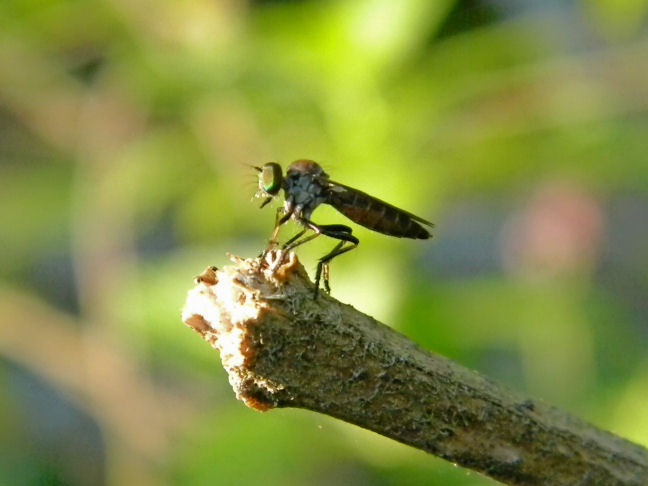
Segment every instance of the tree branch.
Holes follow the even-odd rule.
[[[212,266],[196,279],[197,286],[189,292],[182,319],[220,352],[222,361],[238,398],[251,408],[264,411],[274,407],[297,407],[328,414],[480,472],[509,484],[522,485],[648,485],[648,450],[597,428],[539,401],[521,398],[498,384],[443,357],[424,350],[399,333],[352,308],[325,295],[312,299],[313,286],[295,255],[272,251],[263,259],[244,260],[232,257],[236,265],[220,271]]]

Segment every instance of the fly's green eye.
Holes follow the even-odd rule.
[[[273,162],[267,163],[262,166],[260,176],[260,186],[265,192],[271,195],[276,195],[281,188],[282,182],[282,170],[279,164]]]

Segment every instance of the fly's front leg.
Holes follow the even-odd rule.
[[[281,226],[289,220],[291,216],[291,212],[285,212],[283,208],[278,208],[276,212],[275,218],[275,222],[273,232],[270,240],[268,244],[268,248],[272,248],[278,244],[277,238]]]
[[[291,238],[285,243],[281,246],[281,250],[278,252],[280,257],[276,260],[276,264],[273,265],[273,268],[275,268],[283,262],[284,258],[288,251],[296,245],[292,245],[292,243],[299,239],[306,231],[306,228],[295,235]],[[263,257],[269,251],[269,248],[264,252]],[[310,238],[304,238],[305,241]]]
[[[313,239],[321,234],[318,226],[307,220],[301,219],[297,221],[302,225],[307,227],[292,237],[281,246],[281,251],[277,252],[279,253],[278,258],[272,266],[275,270],[283,261],[285,256],[288,252],[296,247]],[[308,229],[314,230],[314,234],[301,238]],[[276,225],[276,229],[287,220],[285,215]],[[276,244],[276,235],[277,229],[273,234],[273,241],[271,241],[271,245]],[[271,248],[267,248],[262,255],[264,257]]]
[[[274,249],[278,245],[277,237],[281,226],[289,220],[292,214],[291,212],[285,212],[284,208],[278,208],[275,215],[275,221],[272,235],[266,247],[259,257],[264,258],[270,250]]]
[[[329,272],[329,264],[332,259],[357,247],[359,240],[351,234],[352,229],[344,225],[324,225],[318,227],[321,233],[327,236],[341,240],[331,251],[319,260],[316,272],[314,298],[317,298],[319,290],[319,284],[322,277],[324,281],[324,288],[327,293],[330,293]],[[349,244],[345,246],[346,242]]]

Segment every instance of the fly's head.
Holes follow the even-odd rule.
[[[258,188],[255,197],[265,198],[261,206],[261,209],[275,198],[278,194],[283,184],[283,175],[281,166],[277,163],[273,162],[269,162],[260,167],[254,167],[259,173],[259,177]]]

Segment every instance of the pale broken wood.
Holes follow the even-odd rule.
[[[237,397],[250,407],[262,411],[277,407],[299,407],[330,415],[431,453],[509,484],[526,485],[648,485],[648,450],[595,427],[541,402],[520,397],[485,377],[448,359],[425,350],[390,328],[327,295],[312,300],[313,286],[295,255],[272,251],[263,258],[244,260],[231,256],[235,264],[220,271],[211,266],[196,280],[197,286],[189,291],[182,319],[219,351]]]

